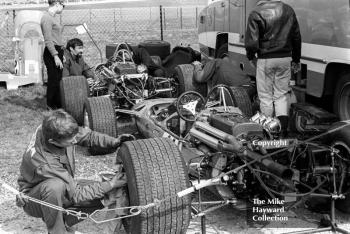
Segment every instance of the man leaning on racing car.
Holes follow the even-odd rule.
[[[240,86],[247,85],[251,84],[251,80],[240,68],[238,64],[234,61],[231,61],[227,56],[221,59],[219,58],[211,60],[203,64],[197,61],[193,62],[194,68],[194,75],[193,77],[196,82],[201,83],[207,83],[209,91],[213,87],[219,84],[223,84],[229,86]]]
[[[44,118],[42,124],[38,127],[33,136],[30,143],[23,156],[18,180],[20,195],[17,196],[17,205],[22,206],[25,212],[29,215],[35,217],[42,218],[46,225],[49,233],[54,234],[74,233],[71,227],[80,221],[74,216],[65,214],[58,210],[29,201],[22,194],[26,195],[57,206],[87,213],[90,213],[97,209],[102,209],[103,205],[100,200],[107,193],[115,188],[122,189],[126,184],[126,179],[123,173],[119,173],[109,181],[100,182],[94,181],[78,181],[74,179],[75,161],[75,144],[91,147],[100,147],[110,149],[116,149],[120,146],[122,142],[133,139],[132,135],[126,134],[121,135],[117,138],[95,132],[89,129],[79,127],[73,117],[61,109],[52,112]],[[124,197],[124,202],[123,206],[127,205],[127,198]]]
[[[163,67],[159,65],[156,64],[152,59],[150,55],[146,49],[140,45],[136,47],[132,47],[128,44],[126,44],[128,48],[127,47],[126,49],[124,45],[121,45],[120,49],[125,49],[130,51],[134,62],[137,66],[142,64],[146,66],[150,75],[157,77],[164,77],[165,75],[165,71]]]
[[[64,51],[63,68],[62,77],[75,76],[84,76],[87,78],[88,82],[92,82],[95,76],[90,66],[84,61],[83,56],[83,42],[79,39],[77,38],[73,38],[68,41],[66,47]]]

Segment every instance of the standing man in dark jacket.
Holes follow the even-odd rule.
[[[60,93],[59,88],[59,84],[62,77],[63,61],[63,47],[62,26],[59,22],[55,17],[57,14],[61,14],[64,8],[63,0],[48,0],[49,7],[47,11],[43,13],[41,20],[41,27],[45,43],[45,48],[44,52],[43,57],[44,62],[47,69],[48,80],[47,85],[47,104],[49,108],[56,109],[61,107]]]
[[[68,40],[64,53],[63,72],[62,77],[73,76],[84,76],[88,79],[94,79],[94,72],[92,71],[92,67],[88,66],[88,65],[84,60],[82,54],[83,56],[83,43],[80,39],[76,38],[75,38]]]
[[[260,101],[260,108],[262,113],[268,116],[273,116],[274,113],[279,119],[282,126],[282,134],[285,134],[288,126],[288,104],[287,95],[290,90],[289,83],[291,76],[291,65],[294,72],[300,69],[301,46],[301,37],[298,22],[294,10],[288,5],[279,0],[262,0],[257,3],[256,7],[250,14],[248,20],[245,38],[245,45],[247,56],[252,65],[257,68],[257,88]]]
[[[75,144],[92,147],[96,146],[104,148],[112,148],[117,149],[123,141],[130,140],[131,136],[125,134],[115,138],[92,131],[86,128],[80,128],[72,116],[60,109],[54,111],[44,118],[43,122],[37,129],[23,157],[20,169],[20,175],[18,179],[19,191],[26,195],[63,208],[76,208],[81,211],[89,213],[97,209],[104,208],[100,200],[105,194],[114,188],[118,188],[126,185],[126,180],[122,174],[115,176],[111,181],[99,182],[85,182],[74,180],[75,162]],[[75,216],[64,214],[60,211],[31,201],[25,201],[20,195],[17,200],[17,205],[22,205],[25,212],[31,216],[41,218],[45,223],[50,234],[60,234],[73,233],[68,229],[79,221]]]

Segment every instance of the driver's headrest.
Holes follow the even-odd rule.
[[[119,49],[123,49],[127,50],[131,52],[133,52],[132,47],[127,43],[121,43],[118,48]]]

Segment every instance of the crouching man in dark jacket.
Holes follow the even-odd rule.
[[[20,176],[18,180],[19,188],[20,192],[26,195],[66,209],[71,208],[75,210],[90,213],[97,209],[104,208],[100,200],[108,192],[114,188],[118,188],[123,187],[126,183],[126,179],[124,175],[120,174],[114,177],[111,181],[99,182],[95,182],[91,181],[83,183],[74,179],[75,161],[75,144],[92,147],[96,146],[104,148],[112,148],[117,149],[123,141],[132,139],[132,136],[125,134],[115,138],[86,129],[78,127],[77,123],[69,114],[62,110],[55,110],[45,117],[42,123],[37,129],[31,140],[29,145],[24,154],[20,168]],[[42,218],[46,225],[49,233],[54,234],[75,233],[69,228],[80,221],[74,216],[65,214],[55,209],[25,200],[20,195],[17,199],[17,204],[22,205],[25,212],[29,215],[35,217]]]

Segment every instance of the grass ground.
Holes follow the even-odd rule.
[[[47,114],[46,107],[45,92],[45,88],[41,86],[34,86],[13,91],[7,91],[0,88],[0,114],[1,118],[0,125],[1,132],[0,137],[0,179],[13,187],[17,188],[17,181],[22,155],[26,148],[34,131],[41,122],[43,115]],[[14,195],[4,189],[0,189],[0,233],[8,232],[13,233],[46,233],[46,229],[41,220],[27,216],[23,211],[15,206]],[[98,171],[112,170],[114,162],[114,155],[97,156],[91,157],[85,149],[79,148],[76,160],[76,174],[77,178],[94,179],[99,179],[97,175]],[[105,227],[101,226],[84,223],[80,226],[87,226],[91,233],[97,233],[103,231]]]

